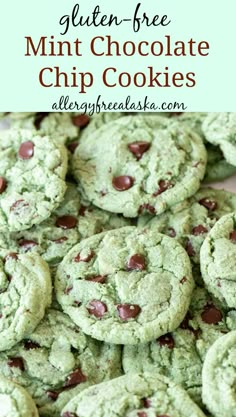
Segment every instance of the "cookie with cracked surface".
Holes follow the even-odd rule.
[[[223,336],[213,344],[207,353],[203,367],[202,379],[203,389],[203,400],[210,412],[216,417],[234,417],[236,413],[235,385],[236,373],[235,365],[236,349],[236,331],[233,331]]]
[[[186,392],[180,387],[167,378],[154,372],[141,374],[135,373],[117,378],[112,381],[104,383],[88,388],[69,402],[62,411],[61,417],[155,417],[204,417],[203,413],[200,409],[190,398]]]
[[[185,251],[178,242],[166,236],[151,231],[139,229],[130,226],[110,231],[96,235],[82,241],[69,252],[58,267],[55,279],[55,289],[57,299],[62,308],[84,332],[99,340],[103,340],[110,343],[125,344],[135,344],[152,340],[174,329],[180,324],[188,309],[191,295],[194,286],[189,259]]]
[[[45,219],[49,217],[51,213],[62,202],[66,189],[65,178],[67,167],[67,153],[65,147],[55,143],[52,138],[45,136],[40,136],[29,130],[15,130],[11,129],[0,133],[0,151],[1,155],[0,164],[0,227],[12,231],[17,231],[29,228],[33,225],[40,223]]]
[[[236,166],[236,113],[220,112],[222,113],[209,113],[204,122],[203,123],[203,130],[206,140],[214,145],[218,145],[220,147],[227,162],[235,166]]]
[[[201,396],[202,376],[202,367],[205,356],[209,348],[224,332],[228,332],[228,326],[226,322],[226,314],[219,302],[213,300],[209,293],[203,288],[196,288],[193,293],[191,303],[187,315],[177,329],[171,333],[164,335],[148,344],[142,344],[135,346],[125,346],[123,352],[123,368],[125,373],[144,372],[151,372],[155,369],[158,372],[168,377],[173,381],[186,389],[191,398],[200,406],[202,406]]]
[[[39,255],[27,254],[8,253],[5,259],[0,259],[0,351],[9,349],[26,336],[33,331],[45,314],[45,309],[51,304],[51,279],[48,266],[44,260]]]
[[[51,309],[33,332],[24,340],[9,351],[0,353],[0,370],[1,374],[18,383],[26,389],[33,398],[38,407],[40,416],[47,417],[58,417],[61,410],[67,402],[82,390],[93,384],[114,378],[120,375],[121,354],[120,347],[106,344],[96,341],[85,335],[65,314]]]
[[[206,159],[206,150],[199,135],[191,132],[179,123],[162,117],[140,115],[123,117],[115,121],[108,123],[89,136],[80,141],[80,145],[75,151],[72,162],[72,168],[73,174],[78,181],[85,196],[98,207],[114,212],[123,214],[127,217],[134,217],[142,213],[160,214],[173,205],[185,199],[196,192],[205,173]]]
[[[8,379],[0,375],[0,402],[1,406],[0,411],[0,417],[38,417],[39,415],[35,403],[26,390],[19,385]]]
[[[147,215],[138,217],[138,227],[148,227],[157,232],[166,234],[173,238],[177,239],[185,248],[193,264],[199,265],[200,261],[200,248],[205,238],[218,219],[226,214],[236,210],[236,194],[227,191],[208,188],[201,188],[194,196],[183,202],[174,206],[169,210],[159,216],[154,217]]]
[[[50,217],[38,225],[34,226],[27,230],[12,233],[0,232],[0,255],[5,256],[10,250],[21,253],[31,252],[38,253],[49,263],[51,267],[59,263],[73,246],[83,239],[103,231],[124,226],[129,225],[129,220],[115,214],[105,211],[99,209],[86,202],[81,202],[81,198],[76,186],[71,183],[67,183],[67,189],[63,200],[59,207],[52,213]]]
[[[205,284],[209,291],[211,293],[230,308],[236,308],[236,275],[235,271],[236,265],[236,213],[231,213],[224,216],[219,220],[216,223],[207,236],[201,248],[200,254],[201,270]]]

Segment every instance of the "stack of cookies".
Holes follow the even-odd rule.
[[[236,113],[133,114],[103,113],[90,117],[74,113],[12,113],[0,115],[8,121],[7,128],[0,133],[0,417],[236,417],[236,193],[210,188],[207,183],[224,179],[236,173]]]

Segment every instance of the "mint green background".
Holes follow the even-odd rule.
[[[76,1],[68,0],[44,0],[36,1],[30,0],[12,1],[8,0],[1,7],[0,48],[1,63],[0,70],[0,111],[50,111],[52,103],[58,100],[61,95],[69,95],[72,102],[95,101],[99,93],[105,101],[122,101],[130,94],[133,100],[142,100],[147,94],[149,99],[157,103],[177,101],[186,103],[189,111],[236,111],[235,48],[236,28],[235,24],[236,0],[215,1],[211,0],[158,0],[142,1],[141,10],[151,16],[157,14],[167,14],[172,21],[168,27],[142,28],[138,34],[134,34],[128,23],[112,28],[71,28],[65,36],[60,35],[61,28],[58,23],[61,16],[70,13]],[[92,37],[110,35],[116,40],[122,41],[129,40],[135,41],[142,40],[150,41],[163,39],[164,35],[171,35],[174,40],[188,41],[191,37],[197,41],[206,40],[210,45],[210,55],[206,57],[139,57],[95,57],[90,54],[88,45]],[[192,71],[196,73],[197,85],[193,88],[151,88],[123,87],[108,88],[103,85],[100,75],[107,66],[115,66],[117,70],[130,72],[145,71],[146,67],[153,66],[156,71],[163,71],[166,65],[174,71],[187,72]],[[79,94],[77,88],[43,88],[38,81],[38,73],[42,67],[58,65],[64,70],[70,72],[75,65],[79,72],[88,71],[93,72],[95,81],[93,86],[84,94]],[[83,57],[25,57],[26,43],[24,36],[31,36],[35,42],[42,36],[49,36],[54,35],[57,40],[74,40],[78,38],[83,41]],[[121,17],[131,17],[138,0],[120,0],[116,2],[105,0],[80,0],[80,14],[89,15],[98,3],[104,14],[116,14]]]

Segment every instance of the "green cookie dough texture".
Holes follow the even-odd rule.
[[[22,339],[28,334],[32,332],[43,317],[45,313],[45,309],[51,304],[51,279],[48,266],[44,260],[39,256],[35,254],[25,254],[21,255],[14,253],[10,253],[4,260],[0,258],[0,350],[4,350],[9,349]]]
[[[202,407],[201,396],[202,374],[202,367],[205,356],[209,348],[223,333],[228,331],[225,314],[220,304],[210,296],[204,288],[196,288],[193,293],[189,310],[186,316],[180,325],[178,329],[159,338],[148,344],[142,344],[135,346],[125,346],[123,352],[123,368],[125,373],[132,372],[151,372],[154,370],[168,377],[173,381],[186,389],[191,398]]]
[[[94,115],[91,117],[90,122],[86,127],[81,133],[80,140],[90,136],[92,134],[98,129],[108,123],[116,120],[120,118],[126,114],[119,112],[110,112],[106,113],[102,112]]]
[[[233,331],[223,336],[214,343],[207,353],[203,368],[202,378],[203,390],[203,400],[210,412],[216,417],[236,417],[236,391],[235,387],[236,373],[235,362],[236,364],[236,331]]]
[[[120,347],[105,344],[94,340],[87,336],[71,321],[69,317],[62,313],[51,309],[35,330],[23,341],[7,352],[0,353],[0,373],[24,387],[31,395],[38,407],[40,416],[47,417],[58,417],[60,412],[67,402],[85,388],[93,384],[101,382],[121,375],[121,354]]]
[[[124,226],[129,225],[129,220],[115,214],[101,210],[93,206],[86,202],[82,202],[78,191],[76,185],[67,182],[67,189],[63,201],[47,220],[45,220],[40,224],[24,231],[10,233],[4,232],[0,232],[0,255],[5,256],[10,250],[22,253],[29,252],[38,253],[52,266],[59,263],[73,246],[83,239],[103,231]]]
[[[26,390],[14,382],[7,379],[0,375],[0,417],[38,417],[39,415],[35,404],[30,396]]]
[[[236,308],[236,224],[236,213],[232,213],[224,216],[216,223],[206,238],[201,248],[200,255],[201,271],[205,284],[209,291],[211,293],[230,308]]]
[[[173,205],[185,199],[196,192],[205,173],[206,153],[202,140],[197,134],[191,132],[179,123],[175,122],[163,117],[139,115],[124,117],[106,124],[91,135],[80,141],[80,145],[75,151],[72,163],[72,171],[86,197],[98,207],[117,213],[122,213],[127,217],[134,217],[141,213],[149,212],[153,214],[160,214]]]
[[[166,236],[157,233],[132,227],[125,227],[96,235],[82,241],[69,252],[57,269],[55,280],[55,288],[57,299],[62,308],[83,331],[97,339],[111,343],[132,344],[149,341],[166,333],[173,330],[180,324],[188,309],[193,288],[193,281],[189,259],[181,245],[176,241]]]
[[[199,265],[200,261],[200,248],[207,234],[215,224],[218,219],[224,215],[236,210],[236,194],[227,191],[208,188],[201,188],[194,196],[183,202],[174,206],[169,210],[159,216],[154,217],[149,215],[140,216],[138,220],[138,227],[148,227],[154,231],[166,234],[177,239],[185,248],[193,264]]]
[[[220,146],[226,160],[232,165],[236,166],[236,113],[230,113],[222,112],[220,113],[209,113],[208,115],[203,123],[203,130],[206,140],[215,145]]]
[[[12,129],[1,132],[0,139],[0,151],[1,155],[0,162],[0,228],[5,228],[11,231],[17,231],[29,228],[33,225],[40,223],[45,219],[49,217],[51,213],[60,203],[63,199],[64,194],[66,190],[65,178],[67,167],[67,153],[64,146],[57,144],[49,137],[45,136],[41,136],[36,133],[29,130],[16,130]]]
[[[204,417],[203,413],[183,389],[167,378],[154,372],[139,374],[138,373],[127,375],[117,378],[112,381],[103,383],[89,388],[82,392],[68,403],[61,413],[61,417],[160,417]]]

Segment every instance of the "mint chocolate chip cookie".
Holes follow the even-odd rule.
[[[146,212],[153,214],[160,214],[173,205],[185,199],[196,192],[205,173],[206,159],[206,152],[201,138],[196,134],[191,132],[179,123],[156,116],[139,115],[124,117],[106,124],[91,135],[81,139],[79,147],[75,150],[72,167],[72,171],[84,194],[92,202],[99,207],[112,212],[122,213],[127,217],[133,217]]]
[[[141,374],[135,373],[117,378],[112,381],[104,383],[88,388],[73,399],[66,405],[61,414],[61,417],[157,417],[204,417],[203,413],[183,389],[167,378],[154,372]]]
[[[13,231],[23,230],[41,222],[50,216],[51,212],[58,206],[63,199],[64,194],[66,190],[65,178],[67,167],[67,154],[64,147],[55,143],[50,137],[37,135],[29,130],[14,130],[12,129],[1,132],[0,139],[0,227]]]
[[[159,216],[154,217],[149,215],[140,216],[138,220],[138,227],[148,227],[154,231],[166,234],[173,238],[177,239],[185,248],[193,264],[199,265],[200,261],[200,248],[205,238],[218,219],[224,215],[236,210],[236,194],[227,191],[208,188],[201,188],[194,196],[183,202],[174,206],[169,210]]]
[[[59,417],[61,410],[68,401],[85,388],[93,384],[119,376],[121,374],[120,365],[120,346],[107,345],[94,340],[87,336],[71,321],[69,317],[62,313],[54,310],[49,310],[45,317],[34,331],[30,334],[20,343],[10,350],[0,353],[0,373],[24,387],[30,393],[38,407],[40,416],[47,417]]]
[[[236,404],[235,387],[236,371],[235,367],[236,347],[236,331],[233,331],[223,336],[214,343],[207,353],[203,368],[202,378],[203,388],[203,400],[210,412],[216,417],[234,417],[236,414]]]
[[[203,130],[206,140],[215,145],[217,145],[220,147],[227,162],[235,166],[236,166],[236,113],[230,113],[223,112],[219,113],[209,113],[205,120],[203,124]]]
[[[26,336],[32,332],[43,317],[46,309],[51,304],[51,280],[49,270],[47,264],[42,258],[35,254],[26,254],[22,255],[15,253],[8,253],[4,260],[0,258],[0,350],[4,350],[9,349]]]
[[[0,417],[38,417],[39,415],[35,404],[30,396],[26,390],[19,385],[0,375]]]
[[[236,306],[236,271],[235,273],[236,265],[236,213],[232,213],[224,216],[216,223],[206,238],[201,248],[200,254],[201,268],[202,275],[207,288],[211,293],[229,307],[234,309]]]
[[[96,235],[82,241],[69,252],[58,267],[55,279],[55,288],[57,299],[62,308],[83,331],[97,339],[111,343],[124,344],[135,344],[152,340],[174,329],[181,323],[188,309],[193,288],[193,281],[189,259],[185,251],[178,242],[166,236],[154,232],[133,227],[125,227]]]
[[[213,299],[204,288],[196,288],[193,293],[190,307],[187,314],[179,327],[171,333],[167,333],[148,344],[142,344],[135,346],[125,346],[123,352],[123,368],[125,373],[144,372],[144,371],[151,372],[154,370],[168,377],[173,381],[186,389],[191,398],[202,407],[201,395],[202,377],[202,368],[204,359],[208,349],[223,333],[228,331],[228,327],[226,323],[226,315],[219,302]]]
[[[73,246],[81,240],[95,234],[103,231],[128,225],[130,221],[121,216],[105,211],[99,209],[86,202],[81,202],[81,198],[76,186],[71,183],[67,183],[67,190],[63,200],[59,207],[52,213],[50,217],[38,225],[34,226],[27,230],[9,233],[5,232],[0,232],[0,252],[4,257],[9,251],[9,250],[22,253],[30,252],[34,253],[38,253],[52,266],[58,264]]]

